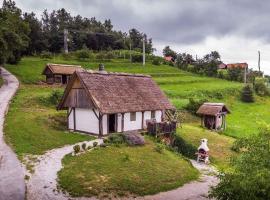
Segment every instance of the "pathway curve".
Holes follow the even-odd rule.
[[[25,190],[24,175],[22,166],[16,155],[9,146],[5,143],[3,135],[3,127],[5,115],[7,112],[9,103],[11,99],[16,92],[19,86],[19,83],[16,77],[3,68],[1,68],[1,71],[4,82],[3,86],[0,89],[0,200],[23,200],[25,196]]]
[[[141,198],[137,198],[137,200],[206,200],[208,195],[209,190],[211,186],[215,186],[218,182],[218,178],[214,175],[218,173],[217,172],[215,168],[209,165],[206,165],[202,163],[199,163],[193,160],[191,160],[192,165],[200,171],[201,175],[200,179],[199,181],[195,181],[185,184],[185,185],[174,190],[169,191],[160,193],[155,195],[147,196]]]
[[[43,155],[39,156],[38,159],[39,160],[34,169],[34,173],[30,177],[29,181],[27,181],[27,200],[35,200],[39,199],[46,200],[63,200],[72,199],[69,195],[57,190],[57,172],[61,170],[62,166],[61,162],[64,156],[68,154],[73,152],[73,147],[75,145],[70,145],[55,149],[49,151]],[[96,139],[91,141],[76,143],[80,145],[83,143],[86,143],[88,147],[89,145],[93,146],[93,143],[96,142],[99,144],[103,143],[103,139]]]

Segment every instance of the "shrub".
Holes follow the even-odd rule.
[[[107,144],[103,143],[99,145],[101,146],[99,147],[104,147],[102,148],[107,147]]]
[[[257,95],[262,96],[268,96],[270,95],[270,91],[269,90],[266,86],[265,83],[261,82],[258,82],[254,84],[254,89]]]
[[[243,87],[241,94],[241,99],[243,102],[247,102],[250,103],[255,101],[254,99],[254,95],[253,90],[250,85],[247,85]]]
[[[79,145],[75,145],[74,147],[73,145],[73,149],[75,153],[76,154],[80,152],[80,146]]]
[[[142,54],[133,54],[132,57],[132,62],[143,62],[143,58]]]
[[[88,146],[87,149],[88,150],[92,149],[92,147],[90,146]]]
[[[175,150],[185,156],[189,158],[193,159],[195,158],[195,154],[197,151],[196,147],[195,147],[192,145],[188,143],[181,137],[179,135],[175,135],[173,141],[172,146],[174,149]]]
[[[53,89],[48,99],[51,104],[55,105],[59,103],[63,95],[63,91],[58,89],[55,89],[54,91]]]
[[[192,98],[191,99],[190,97],[189,102],[185,107],[185,109],[192,113],[192,114],[196,114],[197,111],[202,104],[208,101],[209,100],[204,99],[200,100],[196,100]]]
[[[121,144],[125,142],[124,139],[123,134],[122,134],[114,133],[116,134],[111,134],[108,138],[109,142],[113,144]]]
[[[143,145],[145,144],[144,137],[140,135],[137,133],[125,133],[127,134],[123,134],[123,136],[125,140],[126,143],[133,146],[134,145]]]
[[[40,54],[40,58],[43,59],[51,59],[52,57],[52,53],[48,52],[43,52]]]
[[[82,149],[85,150],[86,150],[86,143],[83,143],[82,145]]]
[[[110,142],[109,141],[106,137],[104,140],[103,138],[103,142],[106,144]]]
[[[96,147],[98,144],[98,142],[93,142],[93,147]]]
[[[152,62],[153,65],[160,65],[160,63],[159,59],[155,58]]]
[[[77,59],[81,60],[85,60],[90,58],[90,53],[88,49],[81,49],[83,50],[79,50],[75,52],[75,55]]]
[[[106,53],[105,56],[106,59],[111,59],[115,58],[115,54],[114,56],[113,52],[110,51]]]
[[[155,151],[159,153],[163,153],[164,149],[164,145],[163,145],[159,143],[158,142],[154,148]]]

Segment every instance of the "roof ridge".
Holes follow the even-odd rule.
[[[105,75],[109,76],[107,75],[123,76],[127,76],[140,77],[151,78],[151,76],[146,74],[139,74],[133,73],[117,72],[113,72],[101,71],[93,70],[89,69],[91,70],[84,70],[80,72],[83,73],[96,74],[101,75]]]

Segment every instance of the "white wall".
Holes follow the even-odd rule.
[[[68,111],[69,114],[70,110],[72,110],[68,118],[68,129],[74,130],[74,126],[73,122],[74,124],[73,116],[73,112],[72,108],[69,108]]]
[[[76,130],[81,131],[97,134],[99,134],[99,125],[98,120],[94,113],[91,109],[75,108],[75,110]],[[69,127],[70,129],[74,129],[73,116],[73,110],[69,117],[70,126]],[[98,112],[97,113],[98,115]]]
[[[161,122],[162,118],[161,120],[162,116],[162,111],[159,110],[154,112],[157,112],[155,113],[156,119],[157,122]]]
[[[130,121],[130,113],[125,113],[124,118],[124,131],[136,130],[141,129],[142,129],[142,112],[136,112],[136,121]]]
[[[115,131],[120,132],[122,131],[122,115],[123,114],[119,113],[117,115],[117,130]]]
[[[107,128],[108,124],[107,121],[108,115],[103,115],[103,120],[102,118],[103,122],[102,120],[103,124],[103,135],[107,135],[108,133],[108,126]]]

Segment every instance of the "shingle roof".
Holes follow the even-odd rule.
[[[227,108],[225,104],[221,103],[204,103],[204,104],[200,106],[200,107],[196,113],[200,115],[206,115],[215,116],[220,113],[223,112],[230,113],[229,109]]]
[[[83,84],[85,88],[89,93],[94,103],[102,113],[121,113],[141,111],[153,110],[157,110],[176,109],[169,101],[164,94],[150,76],[143,75],[139,74],[115,73],[100,72],[92,71],[76,71],[75,73]],[[60,103],[58,109],[63,109],[61,104]]]
[[[234,68],[238,67],[243,68],[247,68],[248,66],[248,64],[246,63],[230,63],[232,64],[227,64],[227,68]]]
[[[56,64],[55,64],[47,64],[42,74],[45,74],[47,68],[49,68],[53,74],[59,74],[72,75],[75,71],[76,70],[80,70],[82,69],[81,66],[73,65]]]

